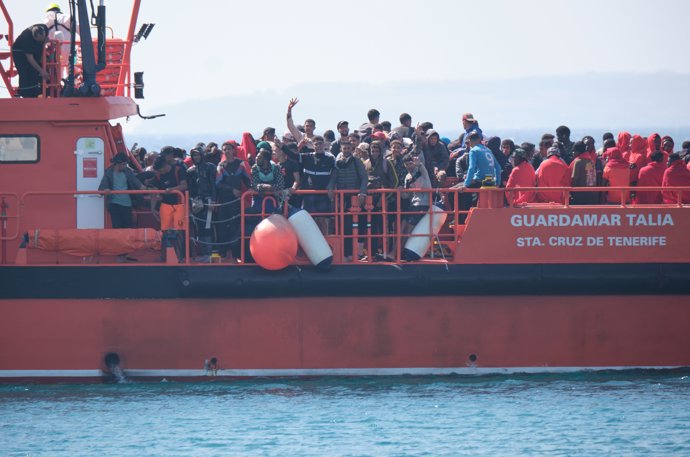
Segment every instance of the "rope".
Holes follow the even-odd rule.
[[[216,224],[225,223],[229,222],[233,220],[241,217],[242,216],[238,214],[238,215],[233,216],[229,219],[212,221],[212,224]],[[200,218],[194,215],[195,214],[190,214],[190,217],[194,220],[206,223],[206,218]]]

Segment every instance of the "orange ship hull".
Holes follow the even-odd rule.
[[[510,372],[555,372],[589,369],[669,368],[690,366],[690,332],[686,331],[690,311],[686,295],[607,296],[601,295],[441,296],[419,297],[391,296],[379,297],[205,298],[147,299],[3,299],[0,330],[0,379],[8,383],[29,380],[90,381],[108,380],[108,370],[104,368],[104,354],[117,353],[126,378],[207,380],[227,377],[343,375],[474,374]],[[204,364],[213,359],[217,363],[211,370]]]

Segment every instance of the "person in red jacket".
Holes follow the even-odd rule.
[[[649,161],[652,153],[661,150],[661,136],[657,133],[652,133],[647,139],[647,156],[646,154],[647,161]]]
[[[664,188],[669,187],[690,187],[690,170],[687,169],[684,162],[678,153],[674,153],[669,156],[668,168],[665,170],[662,185]],[[670,204],[677,204],[679,191],[663,191],[663,203]],[[682,203],[686,204],[690,202],[690,190],[682,191]]]
[[[556,187],[570,187],[571,175],[570,169],[560,157],[560,151],[557,145],[553,145],[547,152],[547,159],[543,161],[536,173],[537,186],[541,188]],[[552,202],[563,204],[565,203],[565,196],[563,191],[552,191],[540,190],[537,194],[537,201],[545,203]]]
[[[666,168],[663,162],[664,156],[659,150],[651,155],[651,162],[640,170],[637,182],[637,187],[661,187],[662,185],[664,174]],[[634,204],[662,204],[662,192],[660,191],[637,191],[634,200]]]
[[[620,132],[618,136],[618,140],[616,145],[621,152],[623,157],[627,161],[629,161],[629,157],[631,152],[631,147],[630,143],[631,139],[631,134],[627,132]]]
[[[666,158],[668,158],[668,156],[674,152],[675,143],[674,142],[673,138],[670,136],[664,136],[661,140],[661,152],[664,153]]]
[[[631,173],[630,164],[623,159],[621,151],[617,147],[612,147],[605,151],[609,158],[603,172],[603,186],[618,187],[627,187],[631,185]],[[616,190],[611,190],[607,193],[606,200],[609,203],[621,204],[621,195],[623,194],[625,203],[629,203],[629,192],[623,192]]]
[[[647,164],[647,143],[644,138],[636,134],[631,138],[631,151],[628,160],[631,166],[632,173],[631,174],[631,181],[634,186],[638,179],[639,170]]]
[[[528,152],[521,148],[517,148],[514,153],[514,157],[515,165],[511,172],[506,185],[506,189],[525,187],[535,187],[536,183],[535,172],[533,167],[529,160]],[[506,191],[506,197],[510,205],[520,205],[535,202],[536,195],[534,191]]]

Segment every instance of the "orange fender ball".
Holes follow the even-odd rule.
[[[282,215],[272,215],[260,222],[252,233],[250,240],[250,251],[256,263],[263,268],[269,270],[280,270],[294,263],[298,249],[298,239],[293,229],[287,220]]]

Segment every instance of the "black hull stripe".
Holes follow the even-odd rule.
[[[102,266],[96,267],[0,266],[0,299],[64,298],[87,299],[112,298],[148,299],[191,298],[338,296],[375,296],[492,295],[499,296],[522,295],[629,295],[690,294],[690,264],[575,264],[507,265],[413,265],[334,266],[326,273],[311,267],[291,267],[279,272],[270,272],[257,267],[209,266]]]

